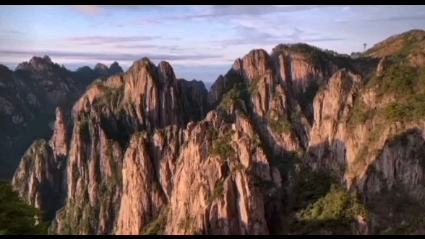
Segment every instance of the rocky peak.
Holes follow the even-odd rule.
[[[376,74],[377,76],[381,76],[385,69],[386,69],[388,62],[387,57],[384,56],[379,62],[377,67]]]
[[[231,69],[232,69],[236,72],[240,74],[242,73],[243,68],[243,64],[242,59],[239,58],[235,60],[233,64]]]
[[[208,93],[203,82],[195,80],[187,81],[183,79],[179,79],[178,82],[179,99],[183,110],[183,118],[184,122],[196,121],[200,121],[204,118],[208,111],[208,106],[207,97]]]
[[[105,65],[101,63],[97,63],[94,68],[94,70],[102,74],[107,74],[109,70],[109,68]]]
[[[9,74],[13,72],[6,66],[1,64],[0,65],[0,74],[1,74],[5,73],[3,74]]]
[[[118,62],[114,62],[110,65],[109,70],[109,71],[111,75],[116,74],[118,74],[124,72],[120,65],[119,66]]]
[[[226,79],[223,77],[225,76],[220,75],[211,86],[211,90],[208,95],[208,104],[212,106],[216,105],[224,94],[224,93],[228,91],[230,87],[233,87],[233,83],[232,85],[230,82],[226,84]]]
[[[309,54],[316,49],[316,47],[303,43],[293,43],[291,44],[279,44],[272,49],[272,55],[280,55],[278,54],[290,55],[303,54],[307,55]]]
[[[51,61],[50,57],[46,56],[42,57],[40,57],[35,56],[31,58],[29,62],[25,62],[21,63],[17,66],[16,70],[20,70],[39,71],[43,71],[50,70],[54,69],[55,66],[59,67],[59,66]]]
[[[129,68],[128,72],[138,72],[143,68],[144,68],[149,71],[152,69],[156,69],[156,66],[151,62],[149,58],[145,57],[144,57],[139,60],[133,62],[132,66]]]
[[[177,80],[175,76],[174,71],[170,64],[169,63],[165,61],[161,61],[157,66],[159,79],[158,79],[160,84],[163,85],[175,85],[177,84]]]
[[[58,107],[56,109],[56,116],[53,135],[49,143],[52,149],[55,156],[66,156],[68,152],[68,139],[67,124],[65,120],[65,114],[62,108]]]
[[[101,63],[97,63],[94,68],[96,70],[106,70],[109,68],[107,66]]]
[[[243,72],[247,82],[250,82],[256,80],[253,78],[264,75],[267,71],[271,71],[273,68],[273,64],[271,59],[269,55],[265,50],[261,49],[257,49],[250,51],[247,55],[243,57],[242,62]]]
[[[81,66],[83,67],[79,67],[76,71],[77,72],[90,72],[93,70],[88,66]]]

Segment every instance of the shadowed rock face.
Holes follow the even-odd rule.
[[[11,178],[26,148],[30,146],[32,142],[38,138],[43,138],[47,139],[52,133],[51,126],[55,119],[55,108],[58,106],[65,108],[65,115],[69,114],[69,110],[72,105],[84,92],[87,86],[95,79],[101,76],[109,76],[123,71],[117,63],[113,64],[110,69],[104,67],[102,72],[86,67],[80,69],[76,72],[72,72],[52,62],[48,56],[42,57],[34,57],[28,62],[24,62],[18,65],[15,71],[10,70],[4,66],[0,66],[0,168],[0,178]]]
[[[155,65],[146,58],[136,61],[127,72],[95,80],[72,106],[71,119],[65,117],[65,110],[57,109],[53,137],[48,141],[39,140],[33,143],[24,155],[13,179],[14,188],[30,203],[46,211],[46,219],[52,221],[49,231],[55,234],[196,234],[231,235],[308,234],[375,234],[396,232],[410,234],[422,233],[423,191],[425,107],[422,89],[423,76],[416,63],[399,64],[400,56],[388,56],[384,59],[360,57],[356,59],[323,51],[305,44],[285,45],[280,44],[269,54],[263,50],[253,50],[235,62],[227,73],[219,77],[208,93],[202,82],[177,79],[171,66],[166,61]]]

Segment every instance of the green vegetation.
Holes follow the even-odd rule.
[[[144,229],[142,233],[142,235],[162,235],[164,232],[168,216],[169,208],[168,207],[164,209],[163,209],[158,217],[154,220],[149,223]]]
[[[240,90],[236,88],[232,88],[231,90],[226,93],[223,97],[222,101],[220,103],[219,108],[228,109],[230,108],[233,101],[240,98],[241,96],[241,92]]]
[[[219,134],[217,130],[213,127],[208,127],[206,133],[206,138],[209,140],[215,140],[217,139]]]
[[[119,106],[124,96],[124,86],[122,86],[118,88],[114,88],[104,87],[105,92],[103,96],[97,101],[98,105],[102,107],[103,106],[111,106],[115,107],[115,109],[114,113],[116,114],[120,111]]]
[[[99,212],[98,207],[103,206],[107,205],[106,200],[108,200],[105,196],[105,194],[102,195],[101,200],[101,204],[98,206],[97,205],[93,206],[89,203],[89,194],[87,188],[83,189],[84,194],[78,196],[72,204],[67,204],[66,206],[59,210],[56,216],[60,220],[64,222],[61,233],[59,234],[65,235],[82,234],[80,233],[90,234],[94,234],[95,227],[97,215]]]
[[[234,102],[236,103],[236,107],[237,107],[244,113],[246,113],[244,105],[244,102],[249,99],[249,92],[248,92],[244,83],[237,83],[233,85],[233,86],[223,97],[218,107],[219,109],[223,109],[226,110],[230,108]]]
[[[238,162],[232,169],[232,173],[234,173],[242,171],[246,168],[245,167],[242,163]]]
[[[298,43],[296,44],[291,44],[290,46],[292,50],[298,53],[305,55],[310,62],[310,63],[315,64],[320,64],[321,59],[325,56],[324,51],[319,48],[302,43]]]
[[[381,76],[376,76],[372,78],[368,84],[370,88],[370,86],[377,86],[377,92],[379,96],[382,96],[390,94],[394,94],[397,96],[403,96],[406,94],[410,95],[416,91],[415,87],[419,80],[424,80],[419,78],[419,71],[418,69],[407,64],[403,64],[394,62],[390,66],[386,68]]]
[[[422,50],[421,45],[425,38],[423,30],[412,30],[395,36],[393,36],[381,43],[376,45],[365,52],[364,55],[374,55],[381,56],[388,55],[392,58],[396,59],[405,58],[409,55],[411,55],[421,51]]]
[[[222,91],[226,93],[231,90],[234,89],[232,94],[231,92],[227,97],[227,99],[224,99],[225,102],[221,105],[221,108],[226,109],[224,110],[228,109],[229,103],[229,99],[231,104],[232,97],[233,99],[234,97],[235,99],[234,94],[239,94],[239,92],[234,92],[236,91],[240,91],[244,89],[246,89],[243,77],[236,71],[235,70],[231,70],[224,76],[225,80],[225,87]],[[226,98],[226,94],[223,94],[219,100],[218,99],[219,104],[221,104],[223,100],[223,98]],[[215,108],[216,106],[220,108],[220,106],[216,105],[212,108]]]
[[[355,107],[352,112],[352,119],[356,122],[364,124],[366,121],[372,119],[375,114],[375,110],[373,109],[368,109],[367,106],[362,107],[358,106],[360,107]]]
[[[270,111],[269,114],[268,119],[269,117],[269,122],[270,126],[273,131],[274,132],[280,135],[281,134],[290,132],[292,129],[292,123],[287,119],[286,115],[282,112]],[[274,117],[273,114],[273,113],[275,113]]]
[[[103,82],[106,81],[107,78],[103,77],[101,77],[96,79],[86,88],[89,89],[93,86],[95,85],[102,86],[103,86]]]
[[[397,102],[394,102],[388,105],[383,109],[383,113],[386,119],[391,122],[398,121],[412,121],[423,118],[425,117],[425,92],[423,91],[425,84],[425,68],[416,68],[406,64],[397,64],[395,63],[385,70],[382,76],[373,78],[369,83],[369,87],[379,86],[377,89],[378,96],[382,97],[385,95],[393,95],[397,98]]]
[[[120,147],[119,143],[113,140],[109,139],[107,147],[109,148],[107,150],[109,158],[108,162],[111,169],[112,174],[111,176],[108,180],[108,182],[105,182],[105,180],[102,181],[102,183],[107,183],[109,191],[112,192],[120,183],[122,179],[122,170],[118,170],[122,167],[120,166],[120,162],[116,160],[116,156],[115,158],[114,153],[113,147],[119,148]]]
[[[226,83],[230,86],[232,87],[237,84],[244,84],[244,79],[236,71],[232,70],[230,70],[225,76],[225,77],[227,81]]]
[[[257,94],[258,92],[258,85],[263,76],[259,76],[255,77],[255,78],[251,80],[250,84],[247,89],[250,94],[253,95]]]
[[[287,195],[284,202],[288,207],[288,212],[294,216],[290,222],[290,232],[296,234],[313,234],[317,233],[321,230],[329,231],[335,234],[348,234],[352,231],[350,223],[356,220],[359,215],[367,219],[370,215],[367,209],[359,200],[357,195],[349,193],[345,188],[338,186],[336,178],[331,177],[324,173],[315,172],[305,164],[300,162],[295,165],[296,171],[294,185],[291,194]]]
[[[298,177],[295,182],[294,189],[294,201],[291,205],[291,211],[299,211],[307,207],[312,204],[318,200],[322,197],[325,196],[331,186],[333,180],[329,176],[319,173],[313,172],[309,170],[304,166],[302,164],[298,164],[298,168],[301,170],[298,173]]]
[[[196,221],[195,222],[195,218],[191,217],[189,217],[184,219],[179,222],[179,228],[186,231],[190,230],[194,225]]]
[[[350,223],[356,220],[358,215],[368,218],[368,210],[361,204],[356,196],[348,194],[346,190],[336,185],[332,185],[330,191],[323,197],[318,200],[314,203],[309,205],[306,209],[302,210],[297,216],[298,220],[293,229],[295,229],[298,233],[303,234],[314,233],[315,230],[325,229],[329,229],[333,231],[343,231],[348,232],[350,228]]]
[[[35,226],[36,221],[35,217],[40,217],[43,215],[42,211],[32,207],[33,206],[28,205],[20,199],[17,192],[13,191],[12,187],[9,182],[5,181],[0,181],[0,235],[43,235],[47,234],[47,223],[42,222],[36,225]]]
[[[47,146],[47,142],[43,139],[39,139],[34,141],[30,147],[25,153],[23,157],[23,166],[27,172],[31,171],[35,168],[35,163],[38,161],[39,164],[44,164],[46,161],[48,157]],[[26,179],[24,178],[17,177],[15,182],[18,186],[24,184]]]
[[[385,118],[391,122],[398,121],[412,121],[425,118],[425,95],[417,95],[409,99],[407,103],[401,103],[403,104],[396,103],[392,103],[385,107],[384,112]]]
[[[372,109],[362,102],[361,99],[357,98],[352,109],[351,110],[349,116],[349,123],[348,121],[349,130],[352,132],[357,125],[366,123],[369,120],[373,119],[376,113],[376,109]]]
[[[368,212],[366,208],[362,205],[360,203],[357,197],[349,194],[344,188],[337,186],[333,184],[329,193],[328,193],[313,204],[310,204],[306,209],[301,211],[300,216],[301,220],[345,220],[343,219],[354,220],[359,215],[364,217],[368,217]]]
[[[330,190],[323,196],[318,196],[325,191],[327,186],[329,185],[329,181],[327,181],[328,185],[326,184],[317,189],[310,188],[314,190],[314,192],[307,195],[303,195],[303,197],[307,197],[308,201],[300,201],[305,203],[309,203],[307,207],[299,211],[296,216],[296,220],[292,222],[291,230],[299,234],[306,234],[313,233],[317,230],[326,229],[340,233],[346,233],[350,231],[350,223],[358,219],[356,217],[360,215],[368,219],[369,213],[366,207],[362,205],[356,195],[351,195],[343,188],[334,184],[330,185]],[[320,185],[317,181],[315,185]],[[317,200],[312,199],[319,197]],[[315,201],[312,203],[308,202]]]
[[[390,125],[395,122],[399,122],[406,123],[419,120],[425,117],[425,68],[416,68],[402,62],[396,62],[392,61],[390,65],[386,68],[381,76],[375,76],[365,85],[369,89],[374,89],[377,95],[377,100],[392,99],[396,99],[380,108],[372,109],[366,105],[358,98],[350,114],[349,127],[352,132],[356,125],[362,124],[378,116],[379,123],[373,127],[368,139],[361,147],[358,153],[354,164],[351,164],[350,171],[354,173],[357,172],[365,166],[367,162],[367,157],[372,153],[375,157],[380,151],[371,152],[370,147],[378,140],[386,126]]]
[[[216,186],[215,188],[208,199],[208,204],[210,204],[216,199],[223,197],[224,187],[224,180],[220,179],[219,179],[216,184]]]
[[[285,47],[290,47],[292,51],[299,53],[305,56],[310,63],[318,67],[322,66],[328,62],[332,62],[340,68],[350,68],[350,62],[351,60],[348,55],[341,55],[334,51],[317,47],[302,43],[295,44],[290,44]]]
[[[212,155],[215,155],[220,156],[221,160],[225,161],[226,160],[234,156],[235,155],[235,151],[231,145],[231,138],[232,132],[227,132],[227,133],[223,135],[216,139],[213,145],[213,147],[211,151]]]

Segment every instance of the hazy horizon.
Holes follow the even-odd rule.
[[[367,49],[393,35],[413,29],[423,29],[425,25],[425,6],[294,6],[162,6],[106,6],[87,5],[83,6],[0,6],[0,63],[13,69],[21,62],[27,61],[33,56],[48,55],[56,63],[65,65],[70,71],[82,66],[93,66],[99,62],[109,66],[115,60],[126,70],[134,61],[146,56],[156,64],[163,60],[170,62],[178,78],[193,79],[212,82],[221,74],[226,73],[235,59],[242,57],[251,50],[261,48],[268,52],[279,43],[294,43],[301,42],[345,54],[363,50],[363,43],[367,43]]]

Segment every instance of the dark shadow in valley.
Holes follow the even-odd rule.
[[[51,157],[51,160],[47,160],[47,167],[46,171],[49,171],[49,177],[47,181],[39,182],[38,181],[39,185],[37,185],[38,190],[37,191],[41,197],[41,201],[44,204],[41,207],[45,213],[44,219],[51,221],[55,216],[57,211],[64,205],[65,201],[65,195],[66,191],[64,187],[64,174],[66,173],[65,168],[66,157],[60,157],[56,159],[58,161],[53,160],[53,153],[50,147],[47,147],[48,151],[48,157]]]
[[[284,233],[286,234],[276,233],[277,234],[271,233],[267,234],[252,230],[247,230],[248,226],[237,218],[230,219],[226,218],[219,218],[221,219],[209,220],[208,223],[207,228],[203,230],[198,230],[192,235],[289,235],[351,235],[351,229],[356,226],[354,221],[343,221],[335,219],[324,220],[320,220],[298,221],[292,225],[293,227],[291,231]],[[227,233],[222,229],[227,227],[228,229]]]
[[[405,234],[419,228],[424,228],[422,221],[422,216],[425,212],[425,205],[422,199],[425,194],[425,175],[424,171],[425,165],[425,142],[422,129],[413,128],[386,140],[384,147],[377,151],[372,162],[363,177],[356,180],[349,191],[358,195],[360,200],[374,218],[373,225],[368,220],[367,224],[372,228],[366,230],[370,234],[378,234],[390,228],[389,234]],[[330,143],[326,142],[309,147],[303,161],[317,174],[327,175],[335,179],[337,184],[345,186],[344,174],[347,169],[346,149],[344,142],[337,140]],[[303,196],[292,201],[299,202],[306,202],[300,208],[305,208],[308,201],[304,200],[308,197]],[[293,186],[304,191],[309,191],[307,185]],[[318,175],[312,177],[317,183],[313,188],[324,184],[319,182]],[[302,178],[307,174],[298,173]],[[288,211],[296,211],[300,209],[295,208]],[[319,195],[324,193],[315,193],[312,195]]]
[[[359,179],[356,185],[356,189],[362,193],[362,198],[370,207],[372,212],[376,215],[377,225],[374,229],[374,233],[378,233],[388,228],[393,227],[393,233],[402,234],[408,232],[405,230],[414,229],[412,225],[418,220],[421,221],[420,225],[414,225],[424,227],[422,220],[423,215],[425,212],[425,205],[423,201],[425,194],[425,141],[423,137],[424,133],[420,128],[413,128],[405,131],[386,140],[384,147],[378,151],[373,162],[368,168],[363,178]],[[409,227],[400,228],[404,225],[409,225]]]
[[[359,207],[345,208],[355,202],[356,206],[359,199],[357,193],[351,193],[345,189],[344,180],[345,169],[347,168],[346,149],[345,143],[339,140],[335,140],[330,142],[324,142],[320,144],[309,146],[306,153],[302,159],[295,162],[295,170],[288,173],[293,177],[286,189],[287,190],[284,204],[286,208],[285,212],[285,216],[288,222],[286,233],[291,234],[316,234],[335,235],[364,234],[368,230],[367,226],[363,226],[356,222],[357,218],[356,211]],[[300,218],[296,215],[305,215]],[[351,202],[347,204],[347,200]]]
[[[329,176],[331,176],[341,184],[345,183],[344,182],[344,175],[346,171],[348,162],[347,159],[347,150],[345,142],[337,139],[330,142],[326,141],[317,145],[313,145],[309,146],[306,153],[304,157],[304,162],[313,170],[317,172],[328,174],[333,174]]]

